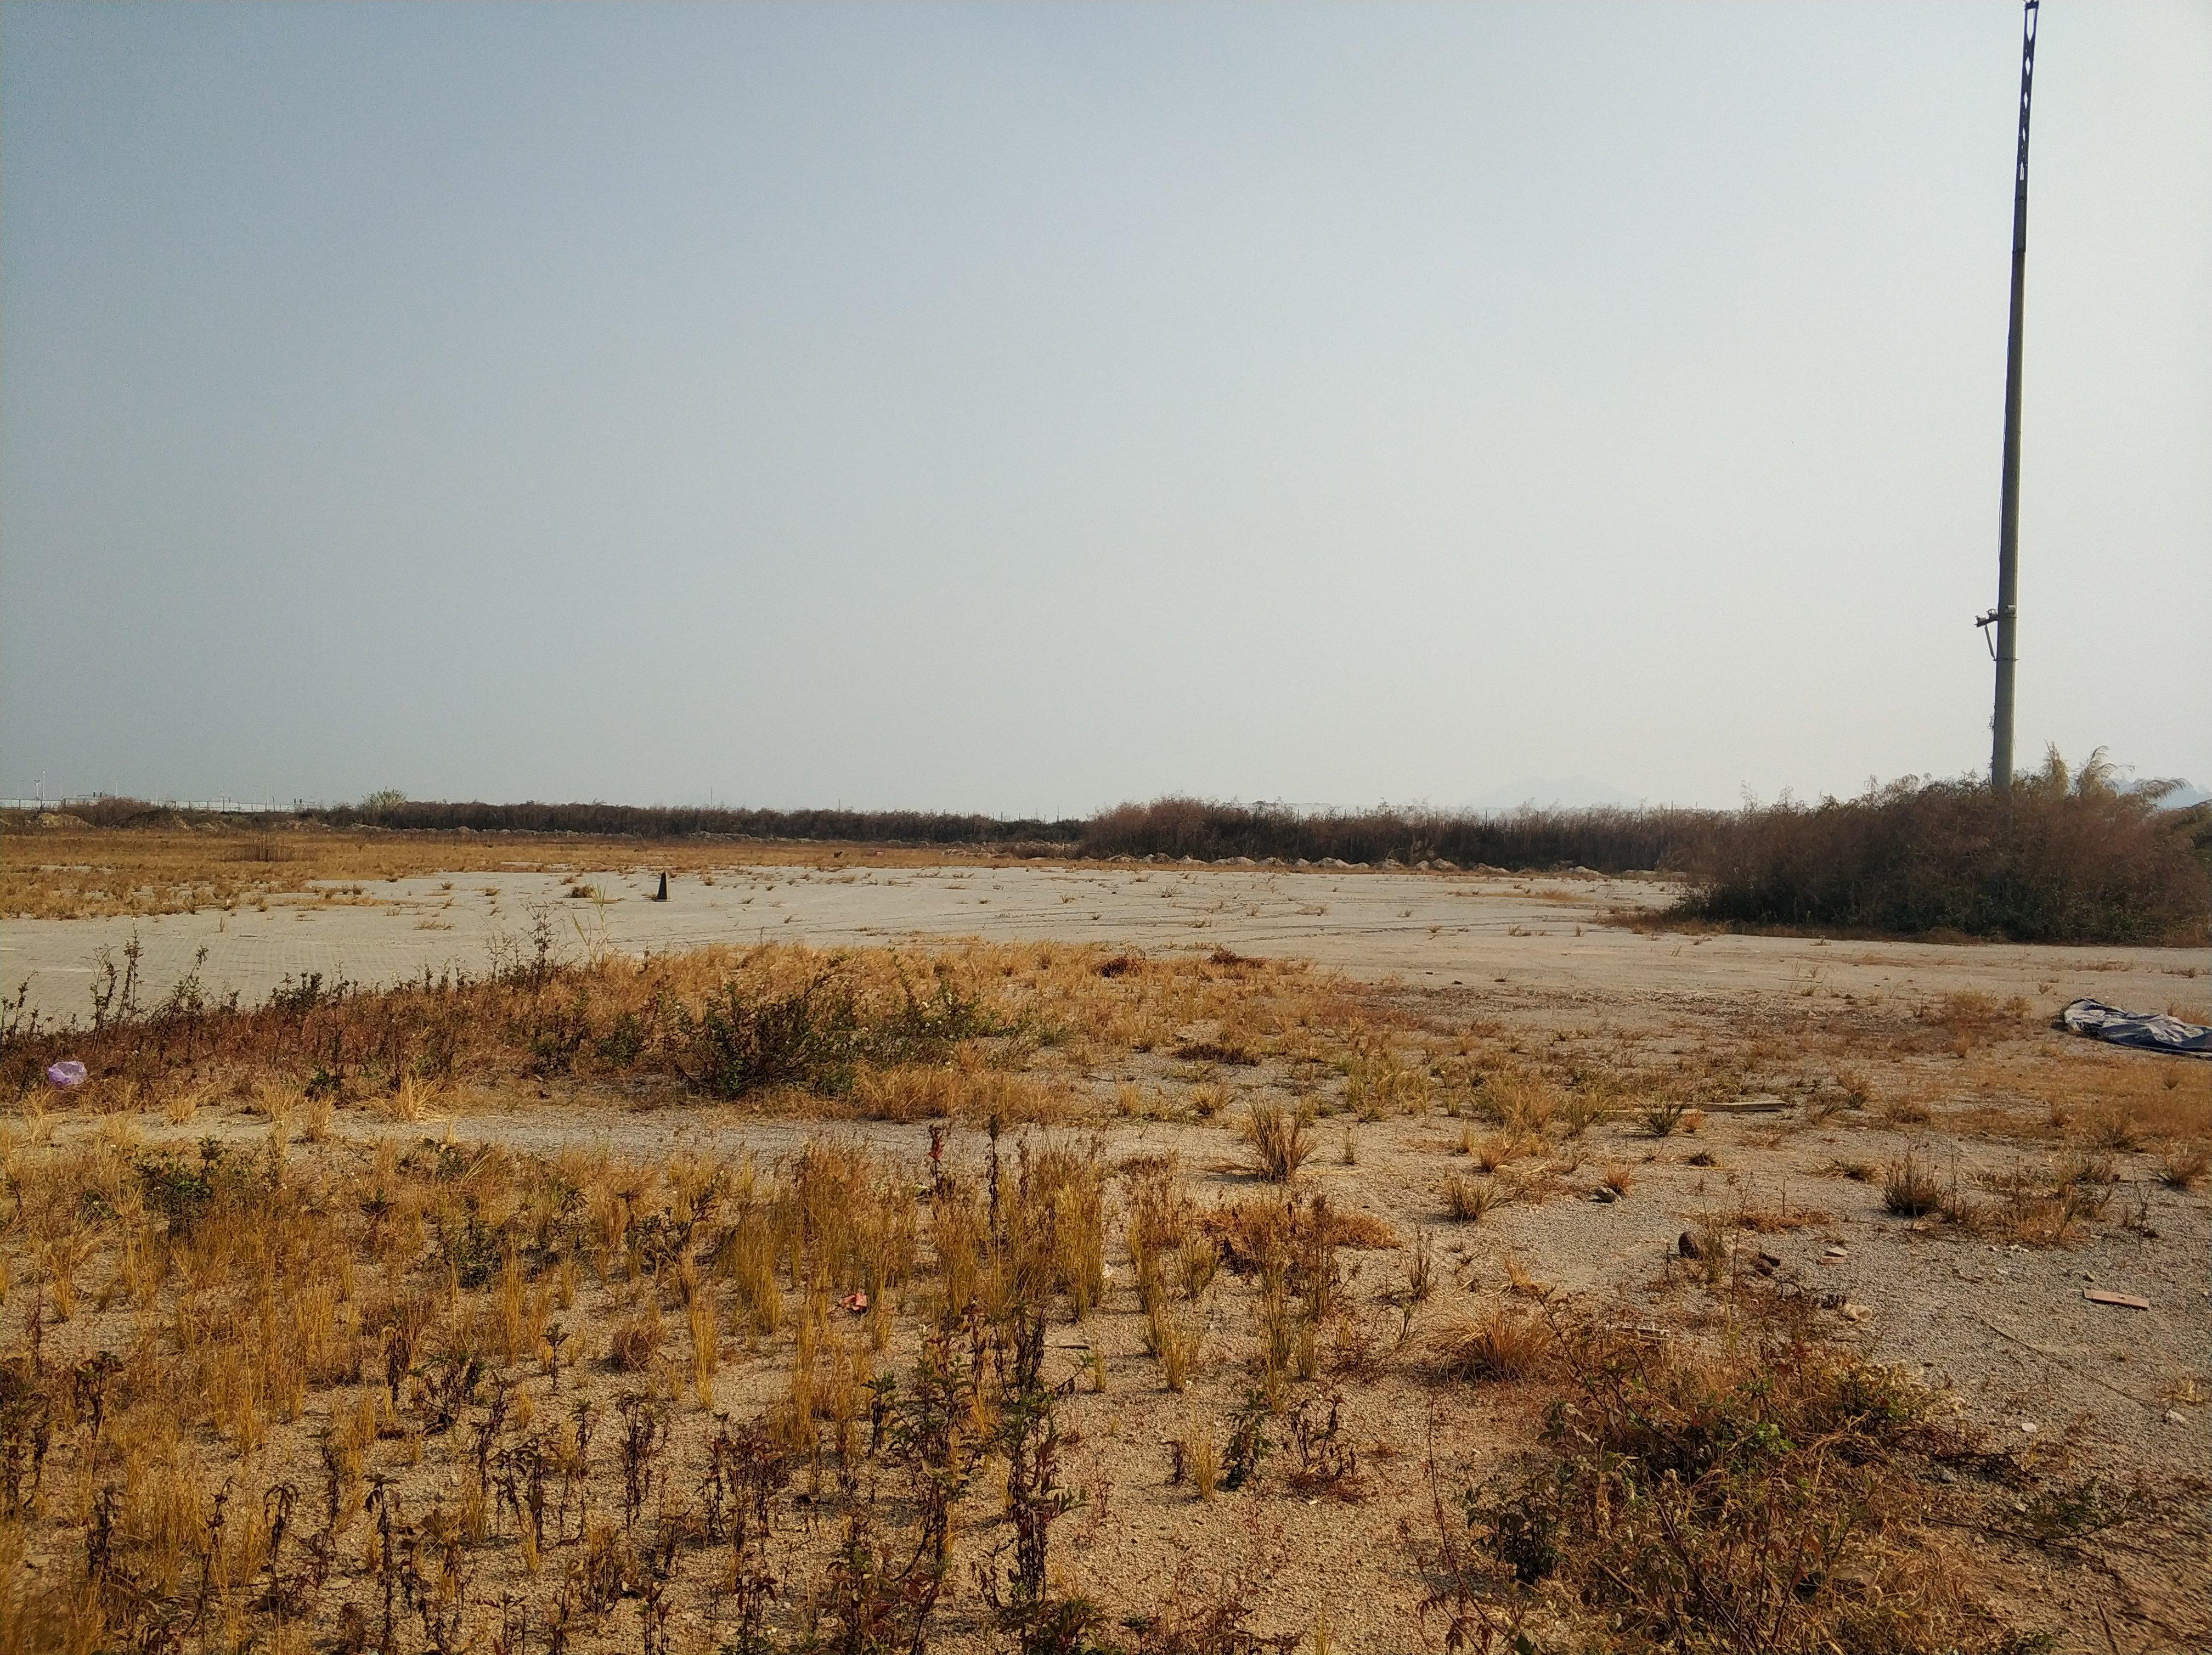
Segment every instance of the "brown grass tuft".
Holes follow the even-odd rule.
[[[1429,1367],[1437,1377],[1453,1379],[1502,1382],[1528,1379],[1542,1371],[1555,1346],[1554,1332],[1541,1313],[1498,1304],[1430,1336]]]
[[[617,1323],[610,1336],[608,1360],[611,1365],[620,1371],[635,1372],[646,1370],[659,1350],[661,1341],[661,1325],[657,1310],[627,1318]]]
[[[2212,1152],[2201,1145],[2178,1145],[2170,1147],[2162,1153],[2157,1166],[2160,1181],[2168,1188],[2181,1190],[2192,1190],[2212,1169]]]
[[[1455,1176],[1446,1180],[1443,1190],[1443,1202],[1446,1214],[1455,1222],[1476,1222],[1508,1197],[1506,1190],[1497,1179],[1469,1179]]]
[[[1241,1133],[1251,1151],[1255,1170],[1269,1183],[1288,1183],[1313,1151],[1314,1141],[1310,1127],[1299,1112],[1271,1101],[1254,1103],[1249,1109]]]
[[[1945,1189],[1918,1152],[1908,1148],[1885,1172],[1883,1182],[1884,1205],[1888,1212],[1899,1217],[1917,1218],[1940,1211],[1944,1202]]]
[[[1255,1196],[1208,1208],[1197,1218],[1198,1231],[1218,1249],[1221,1260],[1240,1275],[1250,1275],[1272,1254],[1291,1255],[1314,1246],[1317,1220],[1313,1205]],[[1331,1245],[1358,1250],[1394,1249],[1401,1244],[1397,1233],[1382,1220],[1362,1209],[1329,1205],[1323,1209]]]

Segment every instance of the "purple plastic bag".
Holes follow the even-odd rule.
[[[73,1088],[82,1085],[88,1077],[88,1071],[82,1063],[71,1060],[64,1060],[49,1066],[46,1072],[47,1079],[55,1087]]]

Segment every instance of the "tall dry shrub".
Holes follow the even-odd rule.
[[[2007,796],[1973,779],[1924,782],[1910,776],[1851,800],[1750,809],[1720,821],[1684,855],[1692,890],[1678,912],[1723,923],[1809,927],[1907,934],[1936,932],[2029,942],[2141,944],[2203,942],[2212,898],[2206,851],[2212,843],[2212,807],[2160,810],[2159,789],[2117,788],[2100,753],[2074,776],[2054,749],[2041,771],[2019,780]]]

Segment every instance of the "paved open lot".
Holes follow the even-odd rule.
[[[568,878],[537,873],[405,879],[343,888],[339,902],[271,899],[266,907],[129,919],[9,922],[0,939],[0,983],[30,985],[30,1003],[49,1015],[85,1014],[100,947],[118,956],[135,931],[141,941],[147,998],[164,994],[205,947],[204,984],[252,1000],[309,971],[373,984],[447,968],[482,973],[500,942],[524,943],[542,915],[562,950],[667,951],[775,940],[870,946],[962,937],[1064,940],[1146,949],[1227,946],[1250,954],[1305,957],[1367,981],[1397,977],[1417,988],[1507,984],[1632,1019],[1684,1000],[1836,996],[1869,1000],[1972,992],[2051,1009],[2078,995],[2204,1018],[2211,983],[2201,950],[1913,944],[1639,932],[1617,916],[1664,908],[1674,893],[1663,881],[1172,866],[962,867],[921,868],[739,867],[672,880],[668,903],[653,903],[650,873],[589,877],[600,898],[571,897]]]

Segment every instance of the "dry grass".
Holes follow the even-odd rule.
[[[1493,1208],[1509,1198],[1509,1192],[1500,1181],[1493,1179],[1477,1180],[1454,1177],[1446,1179],[1442,1192],[1443,1210],[1455,1222],[1477,1222]]]
[[[1221,1469],[1218,1444],[1211,1431],[1203,1431],[1182,1440],[1182,1445],[1184,1470],[1195,1494],[1202,1500],[1210,1501],[1215,1499],[1219,1488]]]
[[[1723,1215],[1728,1227],[1759,1234],[1783,1233],[1832,1224],[1833,1215],[1823,1208],[1798,1205],[1785,1199],[1771,1202],[1748,1196]]]
[[[1251,1153],[1252,1165],[1260,1176],[1270,1183],[1289,1183],[1316,1147],[1310,1123],[1297,1111],[1275,1102],[1257,1102],[1249,1106],[1242,1127],[1242,1135]]]
[[[1463,1317],[1429,1336],[1427,1361],[1431,1372],[1441,1378],[1499,1382],[1523,1380],[1540,1373],[1556,1345],[1553,1330],[1540,1311],[1500,1304],[1472,1317]]]
[[[9,855],[0,865],[0,917],[56,919],[160,914],[303,900],[322,904],[384,900],[380,887],[404,878],[520,873],[705,875],[744,866],[824,868],[917,867],[957,862],[980,867],[1002,866],[1012,858],[950,847],[920,849],[815,842],[727,843],[431,832],[389,832],[295,826],[261,831],[222,828],[105,829],[27,824],[9,830]]]
[[[1407,1055],[1385,1041],[1370,1037],[1355,1044],[1352,1054],[1341,1062],[1346,1074],[1345,1106],[1363,1122],[1372,1122],[1395,1115],[1425,1115],[1432,1104],[1433,1091],[1430,1075],[1424,1065],[1408,1061]]]
[[[1448,1647],[1509,1648],[1548,1615],[1606,1634],[1589,1646],[1638,1652],[1691,1648],[1725,1655],[1856,1648],[1923,1655],[1966,1648],[2008,1648],[1965,1585],[1942,1535],[1974,1510],[1974,1497],[1946,1495],[1955,1466],[1988,1463],[1978,1445],[1940,1421],[1931,1396],[1850,1352],[1807,1339],[1784,1305],[1751,1303],[1746,1336],[1719,1350],[1635,1337],[1560,1316],[1505,1336],[1562,1377],[1543,1447],[1462,1497],[1468,1521],[1448,1517],[1439,1494],[1435,1544],[1423,1560],[1433,1585],[1425,1609]],[[1464,1336],[1480,1362],[1500,1335],[1488,1325]]]
[[[1942,1086],[1922,1071],[1897,1091],[1925,1108],[1960,1097],[1970,1100],[1964,1108],[1943,1109],[1941,1124],[1949,1131],[2107,1150],[2148,1149],[2212,1141],[2212,1105],[2195,1066],[2165,1058],[2100,1047],[2085,1041],[2039,1039],[2023,1028],[2011,1036],[1974,1046]]]
[[[1536,1145],[1528,1139],[1516,1134],[1494,1133],[1477,1142],[1468,1142],[1466,1148],[1477,1165],[1486,1174],[1493,1174],[1516,1159],[1528,1154]]]
[[[1328,1205],[1318,1209],[1311,1202],[1302,1205],[1279,1199],[1255,1197],[1219,1202],[1194,1215],[1197,1230],[1218,1250],[1218,1256],[1234,1270],[1247,1274],[1258,1269],[1271,1252],[1292,1253],[1315,1246],[1318,1226],[1325,1221],[1331,1246],[1361,1250],[1389,1250],[1401,1245],[1399,1236],[1386,1222],[1362,1210]]]
[[[2180,1190],[2193,1190],[2212,1169],[2212,1153],[2201,1145],[2178,1145],[2166,1151],[2158,1163],[2158,1177],[2166,1188]]]
[[[2109,1158],[2063,1155],[2047,1165],[2020,1164],[2004,1171],[1984,1173],[1977,1182],[1996,1199],[1976,1204],[1954,1196],[1944,1208],[1944,1216],[1966,1232],[1995,1232],[2025,1245],[2063,1246],[2077,1239],[2085,1223],[2100,1218],[2108,1208],[2118,1176]]]
[[[149,1152],[108,1132],[64,1150],[7,1149],[0,1257],[40,1272],[28,1351],[0,1363],[0,1543],[43,1560],[34,1579],[10,1571],[9,1647],[171,1646],[167,1631],[210,1616],[227,1646],[299,1647],[303,1628],[345,1641],[347,1616],[392,1601],[404,1642],[447,1651],[531,1628],[600,1646],[617,1635],[623,1602],[712,1602],[768,1567],[798,1587],[787,1603],[756,1603],[781,1648],[854,1585],[837,1573],[854,1543],[924,1560],[866,1588],[878,1609],[919,1637],[949,1576],[950,1507],[985,1454],[1001,1458],[1016,1511],[1059,1512],[1043,1325],[1091,1315],[1104,1288],[1103,1168],[1079,1145],[1024,1142],[981,1184],[941,1176],[928,1194],[926,1249],[912,1181],[854,1145],[819,1139],[773,1171],[694,1153],[650,1164],[573,1148],[547,1159],[437,1146],[329,1144],[311,1153]],[[60,1354],[57,1299],[95,1275],[105,1284],[88,1354]],[[834,1541],[770,1502],[794,1478],[840,1530]],[[997,1602],[1051,1597],[1040,1556],[1001,1580]],[[754,1380],[730,1391],[725,1353],[742,1354]],[[749,1396],[753,1422],[733,1427],[726,1405]]]
[[[1030,1637],[981,1595],[994,1543],[1073,1486],[1013,1424],[1079,1397],[1091,1437],[1169,1409],[1146,1448],[1182,1445],[1177,1505],[1212,1489],[1213,1511],[1381,1482],[1368,1432],[1447,1396],[1439,1378],[1501,1385],[1510,1445],[1559,1402],[1565,1430],[1613,1433],[1589,1398],[1618,1383],[1667,1428],[1702,1419],[1666,1374],[1703,1373],[1729,1428],[1797,1421],[1741,1397],[1732,1358],[1593,1333],[1510,1252],[1508,1296],[1436,1331],[1415,1324],[1475,1261],[1410,1248],[1406,1269],[1358,1255],[1399,1238],[1335,1194],[1361,1179],[1309,1162],[1299,1183],[1208,1202],[1237,1115],[1194,1127],[1188,1098],[1221,1083],[1172,1068],[1194,1033],[1259,1059],[1237,1081],[1336,1108],[1472,1111],[1487,1123],[1465,1142],[1514,1148],[1444,1198],[1458,1218],[1559,1185],[1518,1162],[1565,1140],[1626,1190],[1644,1146],[1596,1100],[1742,1093],[1756,1049],[1670,1057],[1663,1083],[1580,1042],[1528,1050],[1506,1030],[1423,1030],[1382,1001],[1297,965],[1036,946],[844,955],[771,948],[635,964],[517,960],[495,980],[137,1019],[76,1044],[96,1078],[68,1102],[36,1090],[0,1158],[0,1314],[10,1336],[0,1390],[27,1360],[49,1448],[28,1506],[0,1524],[5,1617],[38,1647],[143,1645],[195,1612],[232,1648],[343,1640],[349,1604],[375,1647],[387,1588],[407,1644],[499,1648],[504,1597],[538,1646],[643,1647],[648,1603],[671,1608],[654,1650],[734,1646],[750,1612],[756,1649],[842,1646],[842,1614],[944,1602],[1010,1647]],[[2036,1033],[1996,1033],[1945,1073],[2009,1088],[1991,1129],[2037,1140],[2010,1173],[1968,1177],[1916,1142],[1904,1160],[1956,1232],[2063,1239],[2113,1190],[2102,1109],[2185,1171],[2204,1140],[2203,1100],[2098,1052],[2035,1056]],[[714,1095],[683,1034],[719,1002],[748,1062],[790,1049],[757,1015],[781,1006],[814,1068],[742,1094],[755,1115],[945,1121],[951,1154],[889,1161],[824,1127],[772,1165],[699,1150],[647,1160],[579,1146],[538,1156],[434,1142],[435,1117],[461,1107],[671,1106]],[[1594,1594],[1579,1647],[1659,1648],[1679,1576],[1642,1576],[1634,1603],[1603,1597],[1631,1529],[1566,1536],[1551,1579]],[[1723,1489],[1691,1463],[1692,1557],[1729,1593],[1756,1546],[1720,1494],[1772,1516],[1765,1473]],[[1124,1085],[1207,1174],[1190,1176],[1156,1141],[1114,1168],[1080,1136],[964,1129],[1111,1116]],[[1826,1222],[1819,1210],[1747,1193],[1709,1225],[1717,1287],[1731,1238]],[[1435,1168],[1433,1127],[1361,1128],[1368,1161]],[[142,1141],[164,1116],[234,1137],[205,1155]],[[2021,1074],[2066,1079],[2069,1124],[2051,1129]],[[84,1565],[112,1482],[111,1573],[92,1581]],[[952,1493],[939,1573],[927,1517],[932,1477]],[[1878,1431],[1835,1442],[1910,1463],[1911,1439]],[[18,1036],[0,1044],[7,1074],[28,1072],[49,1048]],[[1723,1121],[1730,1179],[1752,1172],[1745,1127]],[[1036,1307],[1050,1322],[1031,1384],[1018,1377]],[[1625,1486],[1563,1459],[1577,1488],[1617,1502]],[[1684,1173],[1672,1156],[1645,1163],[1655,1202]],[[1902,1603],[1927,1585],[1858,1560]],[[744,1610],[744,1579],[775,1576],[780,1594]],[[1160,1473],[1110,1493],[1141,1509]],[[287,1484],[295,1506],[281,1536],[266,1519]],[[1727,1309],[1733,1339],[1772,1309]],[[77,1384],[109,1387],[95,1427]],[[1905,1068],[1866,1081],[1911,1096]]]
[[[1691,1110],[1689,1101],[1678,1097],[1657,1097],[1645,1103],[1638,1110],[1638,1117],[1646,1133],[1656,1139],[1669,1136],[1680,1127],[1683,1126]]]
[[[2063,1154],[2049,1164],[2019,1160],[2002,1171],[1983,1171],[1966,1181],[1955,1165],[1947,1173],[1938,1173],[1926,1148],[1916,1146],[1891,1163],[1883,1176],[1884,1208],[1894,1215],[1921,1220],[1937,1220],[1959,1236],[1996,1235],[2027,1246],[2064,1246],[2080,1238],[2085,1222],[2102,1217],[2109,1205],[2118,1175],[2109,1155]],[[1969,1182],[1989,1199],[1977,1199],[1966,1186]]]
[[[963,1061],[930,1065],[907,1064],[867,1070],[856,1081],[853,1097],[863,1115],[891,1121],[954,1120],[979,1123],[995,1118],[1008,1125],[1065,1121],[1075,1110],[1066,1087],[988,1064],[971,1048]]]
[[[58,1056],[86,1062],[92,1077],[70,1102],[94,1111],[226,1099],[276,1085],[308,1101],[364,1102],[400,1119],[501,1089],[618,1090],[623,1098],[747,1095],[765,1107],[910,1118],[1056,1120],[1079,1107],[1066,1077],[1081,1073],[1096,1048],[1152,1051],[1193,1022],[1237,1025],[1250,1044],[1343,1050],[1389,1025],[1339,982],[1296,962],[1220,964],[1191,957],[1127,962],[1115,971],[1104,951],[1048,944],[845,953],[775,946],[650,958],[563,958],[557,929],[547,925],[514,943],[482,978],[457,974],[374,993],[316,977],[281,989],[259,1007],[215,1007],[189,978],[158,1005],[138,1004],[131,959],[122,960],[100,1028],[58,1031],[26,1017],[0,1026],[0,1080],[23,1093]],[[1279,1117],[1280,1150],[1310,1147],[1310,1126]]]
[[[1943,1211],[1947,1199],[1947,1188],[1922,1151],[1908,1149],[1888,1166],[1883,1176],[1883,1196],[1886,1211],[1899,1217],[1917,1218]]]

